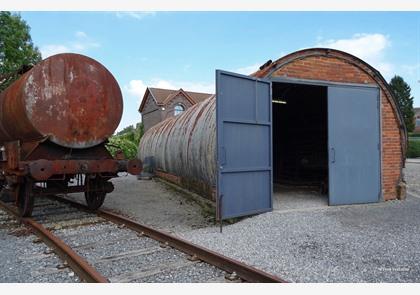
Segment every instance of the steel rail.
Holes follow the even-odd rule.
[[[54,249],[56,254],[64,261],[66,261],[72,270],[81,278],[85,281],[91,283],[108,283],[109,281],[103,276],[84,259],[80,256],[70,247],[43,226],[30,218],[20,218],[18,211],[14,208],[1,201],[0,202],[0,207],[12,214],[20,221],[29,227],[45,244]]]
[[[197,245],[183,239],[138,223],[130,219],[104,209],[100,209],[96,211],[97,215],[114,223],[126,226],[128,228],[141,234],[168,245],[180,251],[197,258],[207,263],[217,267],[229,273],[235,272],[240,278],[248,282],[257,283],[285,283],[288,282],[278,277],[253,267],[231,258],[225,256],[221,254]],[[61,201],[83,210],[88,210],[87,206],[75,201],[59,196],[54,196],[54,199]]]

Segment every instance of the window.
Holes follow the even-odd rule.
[[[416,127],[420,127],[420,118],[417,118],[416,121]]]
[[[183,107],[181,104],[179,104],[175,106],[174,111],[174,115],[176,116],[180,114],[185,111],[184,105]]]

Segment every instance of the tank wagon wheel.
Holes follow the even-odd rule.
[[[29,179],[25,179],[23,183],[19,185],[18,190],[18,204],[19,212],[21,217],[31,217],[34,206],[33,184],[33,181]]]
[[[96,210],[100,208],[104,202],[106,194],[106,192],[100,191],[86,191],[85,193],[85,197],[87,205],[90,210]],[[86,181],[89,181],[88,187],[90,188],[94,188],[96,190],[101,188],[103,183],[103,181],[95,179],[90,179]]]
[[[104,202],[106,194],[105,192],[85,192],[85,197],[87,205],[90,210],[96,210],[100,208]]]

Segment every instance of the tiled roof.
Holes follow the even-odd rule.
[[[182,89],[174,90],[169,89],[155,88],[149,87],[148,89],[152,94],[158,104],[162,104],[168,97],[175,94],[181,90]],[[196,103],[201,102],[213,94],[205,93],[193,92],[189,91],[185,91]]]
[[[213,94],[208,93],[204,93],[188,91],[183,90],[182,88],[177,90],[171,89],[164,89],[160,88],[148,87],[143,98],[143,100],[139,110],[141,112],[144,106],[148,93],[151,93],[153,97],[158,105],[163,105],[169,101],[180,92],[183,92],[187,99],[193,104],[203,101]]]

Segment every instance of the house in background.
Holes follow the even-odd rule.
[[[211,96],[213,94],[186,91],[181,88],[178,90],[165,89],[148,87],[146,90],[141,104],[139,110],[142,116],[142,121],[144,125],[144,131],[146,131],[158,123],[170,117],[175,116],[183,112],[191,106],[204,100]]]
[[[415,116],[415,126],[414,133],[420,133],[420,108],[414,108]]]

